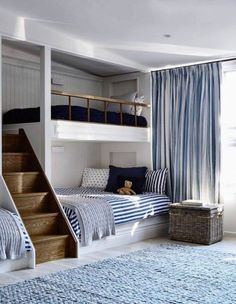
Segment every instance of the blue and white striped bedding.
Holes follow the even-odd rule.
[[[27,252],[31,251],[32,249],[30,241],[28,236],[26,232],[22,222],[20,218],[17,214],[13,213],[11,213],[12,215],[18,223],[23,234],[24,238],[24,244],[25,244],[24,246]]]
[[[147,218],[151,216],[155,216],[167,213],[169,209],[170,199],[165,195],[154,193],[145,193],[133,196],[120,195],[112,193],[106,192],[99,188],[81,187],[77,188],[59,188],[55,189],[55,190],[59,198],[59,201],[62,196],[64,201],[65,199],[72,204],[76,197],[86,197],[94,199],[95,198],[103,198],[112,205],[114,215],[115,225],[124,224],[133,221]],[[71,224],[73,229],[78,237],[80,233],[79,225],[75,211],[71,208],[64,206],[65,212]]]
[[[25,230],[22,222],[18,215],[2,208],[0,208],[0,228],[1,226],[0,233],[0,260],[4,260],[9,258],[12,259],[17,259],[22,257],[27,251],[31,251],[32,249],[29,238]]]

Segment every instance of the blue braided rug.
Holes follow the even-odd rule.
[[[122,303],[135,304],[148,303],[152,304],[159,303],[171,303],[188,304],[192,303],[211,304],[236,303],[236,254],[230,254],[214,251],[208,248],[199,248],[182,245],[173,245],[166,244],[105,260],[73,269],[68,270],[0,288],[0,303],[19,303],[23,304],[46,303],[92,303],[111,304]]]

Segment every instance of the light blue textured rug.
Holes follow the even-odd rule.
[[[165,244],[114,258],[53,274],[0,288],[0,303],[19,303],[23,304],[46,303],[97,303],[106,304],[127,303],[131,304],[140,303],[164,303],[193,304],[191,303],[211,304],[236,303],[236,254],[230,254],[214,251],[208,248],[199,248],[182,245],[171,245]]]

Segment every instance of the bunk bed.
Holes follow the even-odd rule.
[[[145,103],[140,103],[98,96],[96,96],[52,90],[51,94],[60,98],[65,98],[69,104],[57,105],[51,105],[51,128],[50,132],[52,140],[70,140],[110,141],[145,142],[149,142],[150,138],[150,131],[146,117],[138,115],[138,107],[149,109],[149,105]],[[40,107],[35,108],[11,109],[3,115],[4,130],[9,130],[22,128],[26,130],[30,128],[37,130],[40,120]],[[73,105],[75,101],[85,102],[87,106]],[[109,105],[116,105],[116,111],[109,111]],[[94,102],[101,102],[99,108],[93,107]],[[133,108],[129,113],[127,107]]]
[[[169,197],[165,193],[165,186],[167,170],[159,170],[160,173],[156,180],[155,191],[151,192],[149,184],[146,184],[146,177],[149,172],[146,167],[126,168],[122,168],[110,166],[110,169],[85,169],[81,186],[72,188],[56,188],[55,190],[71,225],[80,243],[80,253],[86,253],[103,248],[108,248],[118,244],[122,245],[145,239],[167,234],[169,206],[171,202]],[[137,181],[135,187],[139,188],[136,195],[119,195],[114,189],[110,188],[116,178],[117,172],[130,172],[130,174],[140,175],[132,178]],[[109,178],[106,180],[107,171],[109,171]],[[112,217],[110,219],[110,214],[109,208],[111,209]],[[162,189],[156,187],[162,184]],[[143,169],[143,178],[141,177],[142,173],[140,173]],[[118,180],[121,177],[117,176]]]
[[[136,103],[125,100],[80,94],[55,91],[51,92],[53,96],[58,96],[67,100],[68,104],[58,105],[52,105],[51,116],[51,127],[48,131],[51,141],[119,142],[128,143],[145,142],[150,143],[150,129],[147,119],[143,116],[138,115],[138,107],[145,108],[148,115],[150,105],[146,103]],[[90,246],[80,248],[80,254],[124,244],[128,244],[133,242],[166,234],[168,227],[168,209],[169,199],[165,196],[163,203],[163,211],[154,204],[151,211],[145,211],[137,218],[121,223],[116,223],[116,235],[95,242]],[[3,129],[5,133],[14,133],[20,128],[24,129],[36,153],[41,161],[43,152],[41,148],[40,136],[42,126],[40,122],[40,108],[30,109],[13,109],[4,114],[3,121],[4,122]],[[146,200],[153,200],[154,195],[148,193],[138,199],[142,203],[144,196]],[[117,111],[109,111],[109,104],[116,105]],[[85,102],[86,106],[74,105],[76,100]],[[132,113],[126,113],[127,106],[133,108]],[[94,103],[101,102],[101,106],[97,109]],[[156,197],[156,202],[159,202],[160,197]],[[107,192],[105,200],[110,196]],[[100,192],[95,195],[103,195]],[[80,196],[79,192],[76,196]]]
[[[78,219],[78,202],[84,203],[87,199],[89,205],[90,203],[97,201],[99,205],[104,200],[111,205],[114,216],[114,221],[116,229],[116,233],[112,230],[109,235],[117,237],[116,234],[120,235],[120,229],[124,228],[124,225],[130,228],[129,234],[133,232],[135,235],[135,227],[141,223],[143,226],[150,225],[150,219],[157,224],[155,225],[166,222],[169,209],[170,199],[165,195],[148,192],[134,196],[120,195],[103,191],[99,188],[91,187],[79,187],[77,188],[60,188],[56,189],[56,192],[74,231],[83,246],[92,246],[91,238],[89,243],[84,243]],[[156,233],[158,233],[158,229],[156,226]]]

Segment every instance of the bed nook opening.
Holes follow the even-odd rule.
[[[55,50],[49,50],[51,61],[46,63],[50,69],[45,66],[43,80],[48,80],[46,85],[48,94],[47,107],[42,97],[40,78],[42,74],[42,63],[40,67],[40,58],[46,60],[35,46],[27,45],[23,42],[6,41],[4,60],[5,67],[3,75],[4,106],[3,127],[4,132],[12,134],[17,133],[19,129],[23,129],[29,140],[40,163],[44,164],[45,154],[49,155],[50,165],[49,175],[51,179],[52,192],[56,191],[61,205],[61,211],[67,218],[66,222],[70,227],[72,235],[77,237],[77,242],[91,246],[80,247],[80,254],[95,250],[133,242],[163,234],[167,232],[169,199],[165,193],[145,190],[146,171],[151,169],[150,126],[150,73],[144,73],[124,67],[91,59],[81,58],[59,52]],[[134,197],[118,195],[116,189],[108,190],[107,186],[111,170],[110,166],[121,167],[121,173],[114,178],[120,182],[119,187],[122,187],[126,179],[130,179],[136,193]],[[88,222],[95,224],[88,217],[84,219],[83,223],[76,221],[75,216],[86,205],[87,214],[97,214],[103,205],[100,222],[107,222],[107,226],[98,226],[93,229],[86,226]],[[142,168],[142,176],[133,176],[130,172],[131,166],[135,170]],[[94,237],[89,235],[87,231],[98,231],[102,232]],[[92,180],[96,180],[96,186],[91,180],[86,182],[86,171]],[[52,116],[46,114],[42,109],[48,109]],[[42,137],[42,122],[44,126],[44,133]],[[81,206],[80,201],[89,203]],[[100,241],[91,242],[94,238]],[[25,85],[27,90],[21,90]],[[98,178],[94,172],[99,172]],[[45,140],[47,136],[47,146]]]
[[[51,49],[51,118],[49,122],[50,126],[47,135],[52,140],[85,141],[103,141],[150,142],[150,103],[150,73],[144,73],[125,67],[92,59],[77,57]],[[42,105],[40,98],[40,48],[23,42],[4,40],[3,65],[3,117],[4,129],[10,131],[14,129],[24,128],[29,137],[34,141],[36,137],[30,133],[39,132],[42,128],[36,125],[40,122],[40,109]]]

